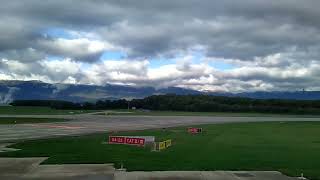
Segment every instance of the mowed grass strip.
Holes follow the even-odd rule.
[[[62,122],[67,121],[69,120],[63,119],[46,118],[27,118],[5,117],[0,117],[0,125],[3,124],[19,124],[36,123],[41,123],[58,122]]]
[[[19,151],[4,153],[0,153],[0,156],[7,157],[16,157],[49,156],[50,158],[43,163],[48,164],[75,163],[114,163],[118,168],[122,163],[129,171],[142,170],[146,171],[159,170],[264,170],[276,170],[291,176],[299,176],[301,172],[310,179],[320,179],[320,123],[316,122],[269,122],[267,123],[245,123],[225,124],[207,125],[195,126],[203,128],[203,133],[195,135],[186,133],[186,127],[143,131],[117,133],[112,135],[138,135],[142,136],[147,135],[156,136],[157,141],[168,139],[173,139],[173,146],[161,152],[151,152],[150,148],[146,148],[124,145],[111,145],[103,143],[107,141],[108,134],[99,134],[76,137],[66,137],[54,139],[28,141],[11,146],[23,150]]]
[[[0,115],[42,115],[56,115],[63,114],[61,115],[70,114],[79,114],[83,113],[96,112],[95,110],[61,110],[53,109],[48,107],[24,106],[0,106]]]

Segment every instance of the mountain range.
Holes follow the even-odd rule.
[[[103,86],[91,85],[67,84],[52,84],[39,81],[30,81],[2,80],[0,83],[0,103],[5,104],[10,102],[13,100],[20,100],[41,99],[46,100],[50,99],[71,101],[76,102],[91,101],[95,101],[99,99],[125,99],[142,98],[153,95],[166,94],[175,94],[179,95],[194,94],[205,94],[217,96],[242,97],[261,99],[286,99],[309,100],[320,100],[320,91],[276,91],[244,92],[240,93],[216,92],[202,92],[194,90],[176,87],[171,87],[159,89],[151,87],[138,87],[122,85],[114,85],[108,84]]]

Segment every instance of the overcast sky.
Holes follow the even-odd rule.
[[[39,80],[51,83],[91,84],[102,85],[109,83],[139,86],[152,86],[158,88],[172,86],[184,87],[205,91],[226,91],[231,92],[288,90],[292,91],[304,89],[309,90],[320,90],[320,0],[222,0],[114,0],[53,0],[49,1],[39,0],[0,0],[0,79],[7,80]]]

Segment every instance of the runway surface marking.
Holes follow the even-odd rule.
[[[42,125],[38,124],[26,124],[24,125],[36,127],[47,128],[51,128],[66,129],[82,129],[87,127],[75,126],[59,125],[46,125],[40,124]]]

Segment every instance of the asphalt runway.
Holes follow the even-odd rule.
[[[235,122],[267,122],[276,121],[280,122],[297,121],[320,121],[320,118],[282,117],[222,117],[212,116],[208,117],[202,116],[126,116],[112,116],[88,114],[81,114],[77,115],[0,115],[0,117],[23,117],[46,118],[59,118],[70,119],[70,121],[64,122],[30,124],[0,125],[0,142],[14,142],[22,140],[45,138],[51,137],[86,134],[100,132],[122,131],[129,130],[139,130],[170,127],[185,126],[200,124],[234,123]]]

